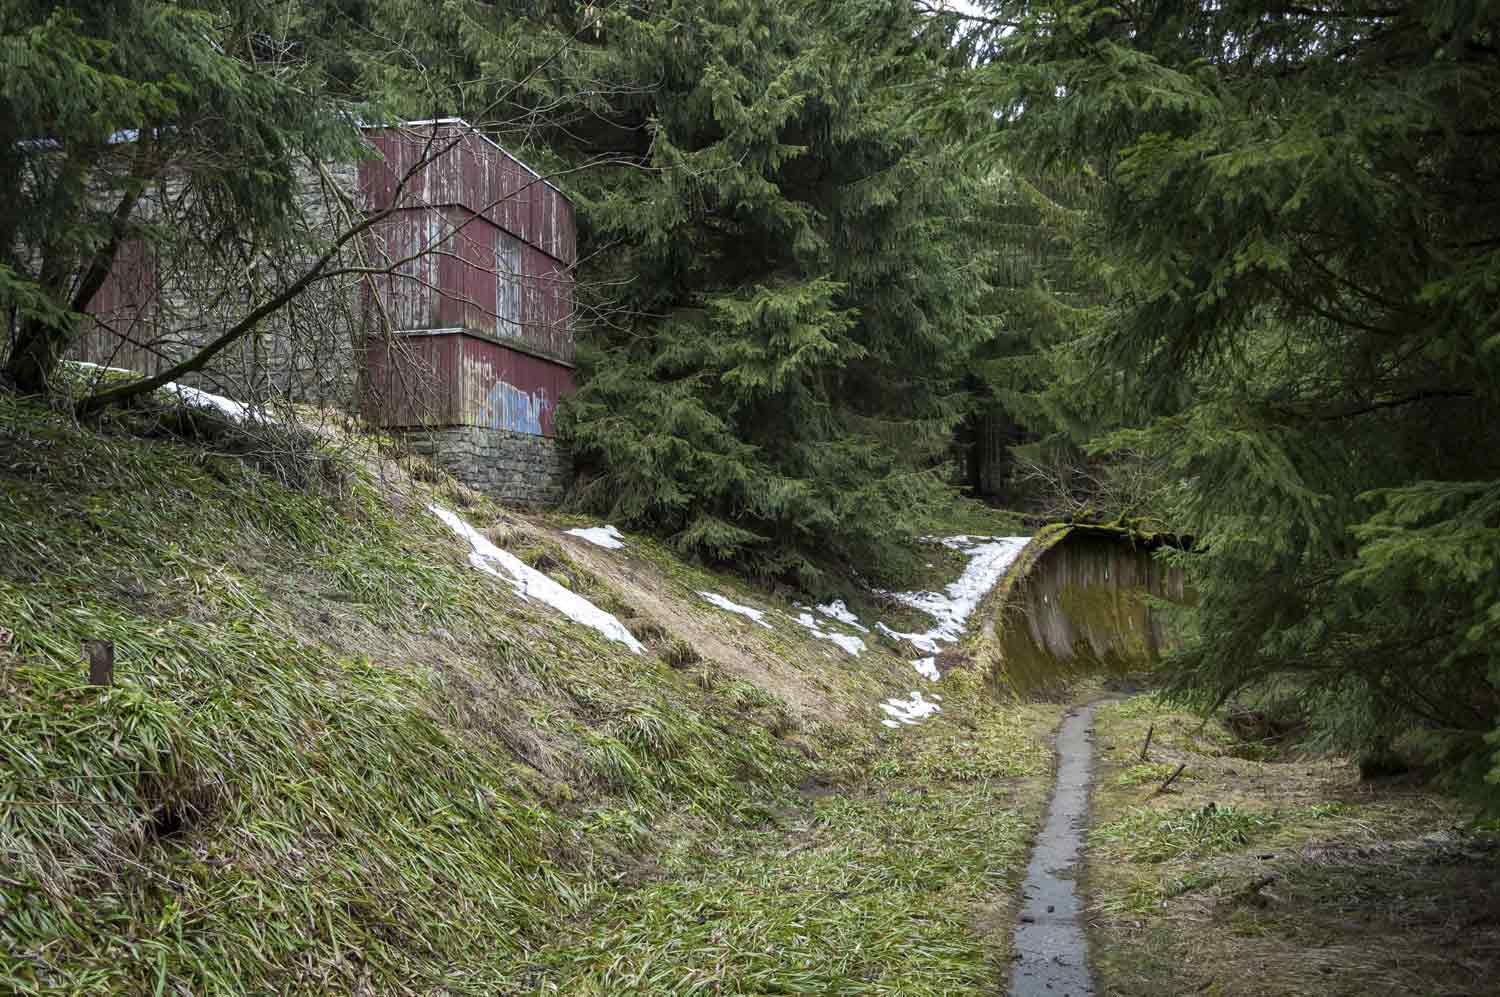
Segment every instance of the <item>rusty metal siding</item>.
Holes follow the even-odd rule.
[[[573,207],[567,198],[497,146],[458,123],[442,123],[432,128],[373,130],[369,138],[385,158],[361,164],[361,188],[366,208],[380,211],[396,203],[398,179],[434,147],[452,144],[414,175],[389,223],[381,225],[375,241],[378,255],[389,261],[426,253],[425,262],[409,261],[398,274],[376,280],[382,301],[389,300],[389,316],[398,331],[464,328],[483,336],[516,342],[518,348],[571,364],[574,354],[572,326],[574,281],[569,269],[577,251]],[[509,237],[522,241],[520,275],[514,282],[506,264],[513,259]]]
[[[523,250],[524,267],[523,290],[523,324],[525,340],[548,355],[571,361],[574,355],[573,328],[573,278],[566,268],[534,247],[526,246]]]
[[[481,329],[493,321],[483,304],[494,295],[495,276],[493,265],[495,229],[481,219],[465,212],[452,210],[432,213],[443,219],[444,241],[437,248],[439,261],[439,287],[435,290],[437,305],[433,327],[442,328],[461,327]]]
[[[379,425],[408,427],[463,424],[462,379],[454,375],[461,367],[462,342],[458,335],[406,335],[371,341],[366,352],[367,373],[365,402],[367,415]]]
[[[463,401],[462,424],[527,433],[549,437],[555,436],[555,414],[558,401],[573,390],[572,372],[569,368],[489,342],[463,336],[461,395]]]
[[[564,196],[557,194],[557,206],[553,216],[556,227],[555,241],[558,251],[553,255],[560,261],[564,261],[570,267],[576,265],[577,255],[576,230],[576,213],[573,204]]]
[[[373,279],[380,315],[395,329],[401,330],[434,328],[441,325],[439,305],[442,282],[442,256],[424,251],[441,238],[442,217],[435,212],[402,210],[376,224],[372,230],[370,243],[375,263],[386,267],[401,261],[391,273],[378,275]]]
[[[166,367],[173,358],[163,357],[160,351],[147,348],[160,337],[156,259],[152,247],[142,240],[132,239],[121,242],[106,279],[84,310],[93,317],[85,323],[80,336],[70,350],[70,356],[79,360],[153,374]]]
[[[392,427],[472,426],[555,437],[556,404],[574,390],[573,372],[570,368],[456,331],[440,333],[414,333],[372,343],[368,354],[371,414],[379,424]]]
[[[460,209],[445,211],[401,211],[377,227],[374,239],[378,258],[390,262],[406,259],[392,274],[376,277],[375,285],[394,329],[402,331],[466,329],[479,335],[517,341],[517,347],[571,364],[575,350],[572,330],[573,276],[562,264],[532,245],[521,243],[483,219]]]
[[[402,210],[374,227],[371,242],[376,260],[387,265],[400,262],[393,272],[376,276],[373,281],[383,314],[376,314],[400,332],[464,328],[482,336],[517,341],[518,348],[571,364],[575,351],[572,324],[574,278],[565,266],[538,249],[522,242],[519,253],[508,252],[508,235],[469,213],[454,209],[448,212]],[[519,261],[519,273],[509,273]],[[510,303],[519,296],[519,309]]]
[[[494,143],[459,123],[443,123],[404,129],[371,129],[368,138],[383,158],[363,161],[360,167],[361,193],[365,209],[376,211],[391,207],[396,198],[398,181],[429,153],[437,152],[432,161],[416,171],[403,193],[399,207],[465,207],[571,267],[577,261],[574,207],[561,192]]]

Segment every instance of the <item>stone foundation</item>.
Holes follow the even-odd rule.
[[[414,452],[428,457],[463,483],[508,504],[528,506],[552,506],[561,502],[572,472],[571,458],[557,439],[507,430],[460,426],[423,430],[406,430],[401,434]]]

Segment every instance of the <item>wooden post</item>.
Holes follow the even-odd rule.
[[[114,643],[108,640],[90,640],[83,643],[89,666],[89,684],[97,686],[112,686],[114,666]]]

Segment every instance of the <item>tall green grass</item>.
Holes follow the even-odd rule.
[[[823,682],[871,705],[849,722],[808,722],[760,687],[633,654],[514,597],[467,566],[462,549],[424,509],[444,481],[385,480],[372,446],[353,444],[341,466],[292,489],[215,439],[145,436],[134,415],[91,427],[0,393],[0,991],[34,994],[820,992],[938,994],[995,977],[996,943],[976,926],[976,909],[1015,875],[1048,761],[1031,739],[1050,720],[1038,711],[1023,718],[955,690],[948,721],[887,735],[872,715],[879,689],[908,679],[904,663],[875,656],[826,670]],[[112,639],[118,663],[113,687],[89,687],[80,644]],[[838,787],[837,795],[806,799],[796,788],[810,777]],[[484,503],[465,513],[480,527],[500,514]],[[603,582],[580,577],[603,600]]]

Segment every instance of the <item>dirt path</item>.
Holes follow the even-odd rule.
[[[1082,997],[1096,993],[1087,960],[1087,944],[1080,916],[1082,905],[1074,883],[1081,866],[1081,851],[1087,830],[1089,785],[1091,777],[1093,716],[1098,704],[1091,704],[1072,711],[1063,721],[1057,737],[1058,767],[1054,792],[1045,825],[1037,838],[1023,889],[1025,901],[1014,937],[1014,963],[1010,991],[1011,997]]]

